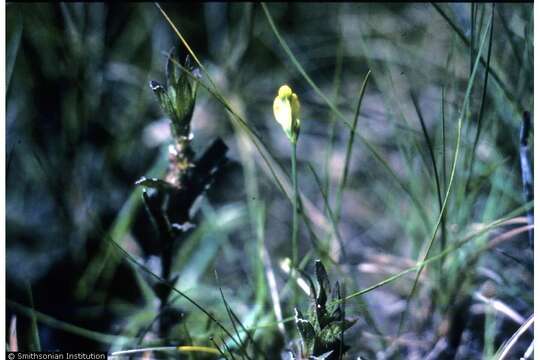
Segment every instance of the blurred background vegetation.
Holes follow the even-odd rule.
[[[280,188],[289,189],[290,144],[272,115],[272,102],[279,86],[287,82],[300,97],[302,126],[298,146],[298,179],[303,202],[299,252],[306,274],[313,274],[313,260],[322,259],[333,281],[339,280],[347,296],[414,266],[423,255],[437,222],[446,191],[450,188],[446,210],[428,256],[450,249],[447,255],[425,267],[411,296],[415,271],[346,301],[346,317],[358,320],[344,335],[350,359],[492,358],[533,312],[532,253],[528,245],[519,153],[519,135],[523,111],[533,111],[533,4],[307,4],[167,3],[161,5],[203,64],[216,88],[204,75],[199,90],[192,125],[194,151],[199,155],[218,136],[229,146],[228,162],[210,189],[192,210],[194,228],[183,239],[172,268],[180,275],[175,285],[222,321],[232,333],[233,325],[226,310],[229,305],[254,336],[249,352],[259,348],[271,358],[278,358],[301,339],[291,320],[294,307],[306,309],[310,299],[304,292],[297,305],[292,302],[286,259],[290,257],[291,203]],[[231,339],[181,296],[174,299],[169,338],[160,340],[147,329],[158,314],[152,279],[108,243],[111,238],[152,272],[158,260],[153,245],[155,234],[134,182],[142,176],[162,176],[167,163],[168,125],[148,84],[150,80],[164,81],[167,52],[175,45],[185,57],[188,52],[154,3],[6,4],[6,124],[7,328],[15,331],[18,349],[115,351],[146,346],[196,344],[214,347],[208,336],[227,342],[238,357],[244,356]],[[227,108],[224,102],[261,138],[266,158]],[[512,358],[524,355],[532,339],[532,328],[511,349]],[[371,72],[351,140],[351,126],[367,70]],[[285,320],[284,326],[276,324],[276,290]],[[451,177],[458,131],[460,138],[455,177]],[[509,218],[502,226],[488,227],[493,222]],[[482,229],[488,230],[462,241]]]

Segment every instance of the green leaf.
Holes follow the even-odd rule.
[[[326,296],[326,293],[330,293],[330,284],[329,280],[328,275],[321,261],[320,260],[316,260],[315,265],[315,271],[318,283],[319,283],[320,289],[320,293],[324,293]]]
[[[295,322],[298,329],[302,338],[304,344],[305,350],[308,354],[312,354],[315,343],[316,334],[314,329],[312,325],[309,321],[304,318],[303,314],[299,310],[295,308]]]
[[[166,66],[166,88],[156,81],[151,81],[150,86],[156,95],[162,109],[170,119],[172,133],[175,138],[185,137],[189,137],[190,129],[190,124],[194,109],[196,96],[197,84],[197,79],[200,75],[197,68],[192,67],[189,55],[186,59],[185,66],[190,74],[179,70],[180,65],[173,48],[169,53]]]
[[[172,118],[176,115],[170,98],[166,90],[159,82],[155,81],[150,81],[149,86],[156,96],[159,102],[160,106],[166,115]]]
[[[334,322],[329,324],[324,328],[323,328],[319,334],[319,337],[321,341],[325,344],[330,344],[340,339],[341,334],[342,330],[340,324],[342,323],[338,322]]]
[[[319,286],[319,291],[317,295],[316,304],[316,311],[318,319],[319,324],[321,328],[325,326],[327,321],[326,318],[326,306],[327,296],[331,291],[330,284],[327,273],[321,261],[318,259],[315,263],[315,271],[317,279]]]
[[[340,320],[341,318],[341,306],[339,302],[341,298],[339,281],[336,281],[334,286],[332,290],[331,300],[329,304],[328,304],[326,308],[332,320]]]
[[[176,59],[174,46],[169,52],[168,58],[167,59],[166,70],[167,86],[168,88],[173,87],[174,87],[178,80],[179,76],[179,75],[176,71],[176,67],[175,63]]]

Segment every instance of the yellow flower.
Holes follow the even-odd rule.
[[[274,115],[277,121],[282,127],[291,142],[296,144],[300,129],[300,104],[297,96],[288,85],[282,85],[279,89],[273,104]]]

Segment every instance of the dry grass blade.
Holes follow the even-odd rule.
[[[507,358],[512,349],[515,345],[521,336],[533,325],[534,321],[534,315],[531,315],[528,319],[512,336],[503,346],[496,354],[496,360],[503,360]]]
[[[9,351],[14,351],[14,352],[18,351],[17,327],[17,319],[16,315],[12,315],[9,329]]]

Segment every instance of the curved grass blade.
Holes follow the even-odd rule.
[[[461,145],[461,134],[463,119],[467,107],[478,67],[479,61],[481,57],[488,33],[491,27],[491,24],[483,34],[481,43],[479,47],[478,53],[471,76],[468,82],[467,88],[458,120],[458,124],[456,144],[450,177],[443,204],[431,236],[423,255],[421,256],[422,262],[426,260],[428,256],[433,244],[444,214],[449,196],[451,192],[454,181]],[[417,271],[412,288],[407,298],[407,305],[405,310],[401,315],[398,329],[397,338],[401,333],[402,327],[408,312],[409,306],[417,286],[419,278],[424,266],[420,266]]]
[[[504,360],[517,342],[520,337],[533,325],[534,321],[534,313],[528,319],[512,336],[497,352],[494,357],[498,360]]]
[[[238,323],[241,329],[246,335],[247,339],[251,342],[255,350],[263,359],[267,359],[267,358],[263,351],[259,347],[253,338],[250,332],[246,328],[232,309],[226,300],[223,293],[221,286],[219,286],[220,294],[225,305],[227,312],[234,327],[237,336],[240,342],[243,341],[239,331],[235,323]],[[249,360],[249,356],[245,350],[245,346],[241,349],[245,354]],[[219,283],[217,272],[215,272],[216,279]]]
[[[118,351],[111,353],[111,357],[121,356],[151,352],[162,352],[177,351],[181,353],[204,353],[209,354],[220,355],[221,353],[216,349],[204,346],[186,345],[181,346],[171,346],[153,347],[141,348],[126,350]]]
[[[223,345],[226,349],[230,355],[230,358],[233,360],[237,359],[236,358],[233,353],[231,349],[228,345],[224,340],[222,337],[221,340],[223,344]]]
[[[31,322],[30,327],[30,336],[29,351],[41,351],[41,344],[40,340],[36,314],[35,313],[34,303],[32,290],[30,284],[26,282],[26,286],[29,304],[30,304],[31,314],[30,318]]]
[[[114,247],[116,249],[121,253],[123,258],[129,260],[129,262],[136,266],[149,275],[154,278],[166,287],[181,296],[193,305],[205,315],[221,329],[227,336],[235,341],[236,345],[240,347],[240,344],[236,341],[231,333],[226,329],[222,323],[218,320],[209,312],[194,300],[186,294],[170,284],[169,282],[153,272],[145,266],[137,261],[134,257],[125,250],[115,241],[111,237],[106,237],[106,240],[111,243]]]
[[[221,356],[223,356],[224,359],[227,359],[227,357],[223,352],[217,343],[213,338],[214,337],[210,337],[210,340],[214,345],[216,349]]]
[[[515,40],[511,32],[509,25],[504,16],[500,6],[496,8],[496,10],[498,17],[499,22],[502,26],[503,31],[507,38],[515,60],[518,68],[522,68],[523,64],[522,58],[519,54],[517,42]]]
[[[439,173],[432,143],[428,133],[427,128],[419,107],[418,101],[415,95],[411,91],[411,97],[413,104],[418,116],[419,121],[421,125],[422,131],[428,150],[434,174],[437,196],[439,204],[439,211],[443,210],[442,209],[442,198],[441,187],[439,179]]]
[[[345,164],[341,180],[336,197],[335,211],[336,217],[336,222],[339,224],[341,216],[341,205],[343,193],[346,186],[349,170],[350,162],[352,155],[352,148],[355,138],[356,129],[360,113],[361,104],[364,97],[368,81],[371,74],[371,70],[368,71],[363,81],[353,120],[353,127],[350,132],[347,147],[346,155]],[[326,191],[327,195],[329,193]]]
[[[7,305],[22,315],[32,318],[34,315],[38,322],[39,321],[49,326],[101,343],[112,344],[120,340],[123,341],[132,341],[136,339],[121,336],[101,333],[96,331],[88,330],[66,322],[58,320],[50,316],[37,311],[33,309],[17,303],[9,299],[6,299]]]
[[[343,298],[342,301],[346,301],[358,296],[363,295],[383,286],[393,282],[414,271],[423,268],[432,263],[438,261],[448,255],[456,251],[473,239],[484,234],[489,231],[498,227],[506,225],[511,222],[514,217],[520,214],[524,211],[532,207],[534,203],[529,203],[512,211],[504,217],[494,221],[491,223],[467,236],[446,248],[443,252],[426,259],[409,268],[389,277],[384,280],[364,289],[352,293]]]
[[[476,148],[477,148],[481,132],[482,126],[482,122],[484,115],[485,102],[487,93],[488,77],[490,66],[491,58],[491,54],[493,39],[493,32],[494,10],[495,4],[492,4],[491,19],[490,37],[488,47],[487,62],[485,71],[484,76],[483,88],[481,102],[480,110],[478,118],[473,146],[471,153],[471,158],[469,162],[469,168],[465,188],[467,191],[474,169]]]
[[[507,86],[502,80],[498,74],[494,69],[490,67],[489,74],[492,76],[496,83],[501,89],[511,105],[514,107],[514,111],[519,114],[523,112],[524,110],[520,104],[515,100]],[[462,30],[458,26],[440,6],[438,3],[431,3],[435,9],[454,31],[462,41],[467,47],[471,47],[471,43]],[[486,61],[481,57],[481,61],[484,66],[487,67]]]
[[[21,41],[23,29],[23,24],[20,20],[15,27],[14,33],[9,40],[6,50],[6,59],[5,57],[6,65],[5,63],[6,69],[5,75],[6,87],[6,95],[9,88],[17,56]]]
[[[245,341],[244,343],[239,333],[238,328],[236,324],[235,317],[232,316],[233,312],[231,308],[226,300],[225,296],[224,296],[222,288],[220,284],[218,275],[217,271],[214,271],[215,278],[218,283],[218,287],[220,294],[222,300],[226,309],[226,311],[233,326],[237,339],[241,345],[239,349],[249,360],[250,358],[248,354],[247,354]]]
[[[172,351],[177,351],[183,353],[202,353],[209,354],[220,355],[220,352],[216,349],[205,346],[189,345],[182,345],[180,346],[160,346],[143,348],[126,350],[116,351],[110,354],[111,357],[145,353],[151,352]]]
[[[436,190],[439,206],[439,210],[441,213],[443,204],[442,199],[442,190],[439,178],[439,173],[432,143],[428,133],[427,128],[419,107],[418,101],[414,93],[411,91],[410,95],[419,120],[426,145],[429,153],[435,180]],[[446,212],[444,212],[441,221],[441,251],[446,247]],[[443,260],[439,264],[439,279],[441,286],[441,291],[444,291],[444,277],[442,267],[443,269]],[[445,163],[445,150],[444,148],[445,144],[443,144],[443,163]],[[443,115],[443,142],[444,138],[444,113]]]

